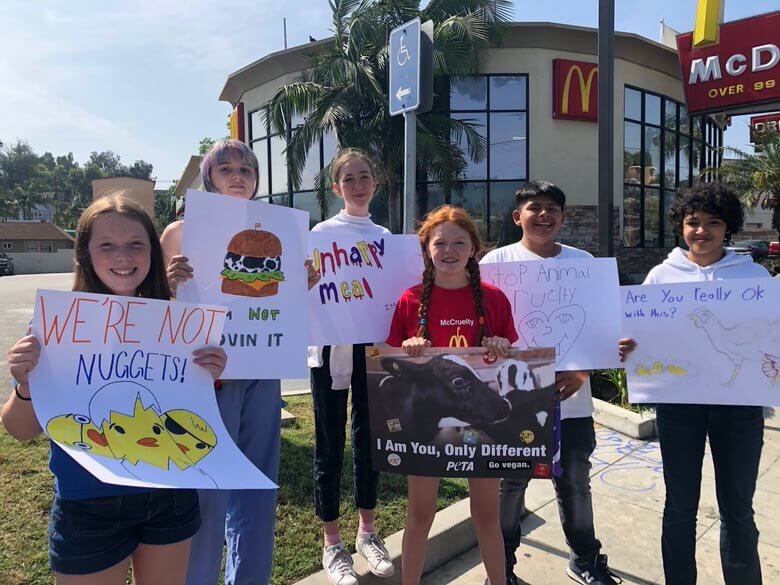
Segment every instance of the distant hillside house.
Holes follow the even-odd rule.
[[[0,251],[8,253],[53,253],[59,250],[74,248],[74,238],[58,227],[48,222],[0,222]]]

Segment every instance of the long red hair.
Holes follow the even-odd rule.
[[[483,338],[487,335],[479,264],[477,259],[484,248],[477,226],[471,217],[463,208],[450,205],[444,205],[430,211],[419,227],[418,232],[424,263],[424,267],[420,305],[418,313],[419,325],[417,336],[427,338],[427,316],[433,284],[435,279],[435,268],[428,251],[428,247],[433,229],[444,223],[453,223],[468,233],[475,251],[468,261],[466,267],[480,326],[478,345],[482,343]]]

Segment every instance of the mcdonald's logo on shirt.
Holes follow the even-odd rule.
[[[593,63],[563,59],[553,59],[553,118],[596,122],[598,109],[598,85],[597,64]]]

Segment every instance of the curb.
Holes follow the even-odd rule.
[[[595,421],[602,426],[612,429],[637,439],[650,439],[657,437],[657,428],[655,412],[651,411],[640,413],[632,412],[599,399],[593,398],[595,412],[593,416]]]
[[[423,575],[430,572],[477,545],[477,537],[471,521],[470,512],[470,500],[466,498],[436,513],[429,535],[425,564],[423,568]],[[396,573],[390,578],[379,578],[370,573],[366,560],[361,555],[353,554],[354,568],[361,585],[401,585],[401,554],[403,529],[385,538],[385,545],[391,557]],[[294,585],[322,585],[330,583],[323,569],[299,581]]]

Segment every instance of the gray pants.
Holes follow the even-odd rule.
[[[561,456],[562,476],[552,479],[556,493],[561,522],[570,552],[570,558],[576,563],[581,564],[593,561],[600,550],[601,544],[595,536],[589,474],[591,468],[590,457],[596,446],[595,432],[592,417],[564,419],[561,424]],[[524,498],[530,478],[514,479],[506,478],[501,480],[500,493],[500,520],[505,549],[507,574],[511,573],[515,564],[515,553],[521,542],[521,521],[525,511]]]

